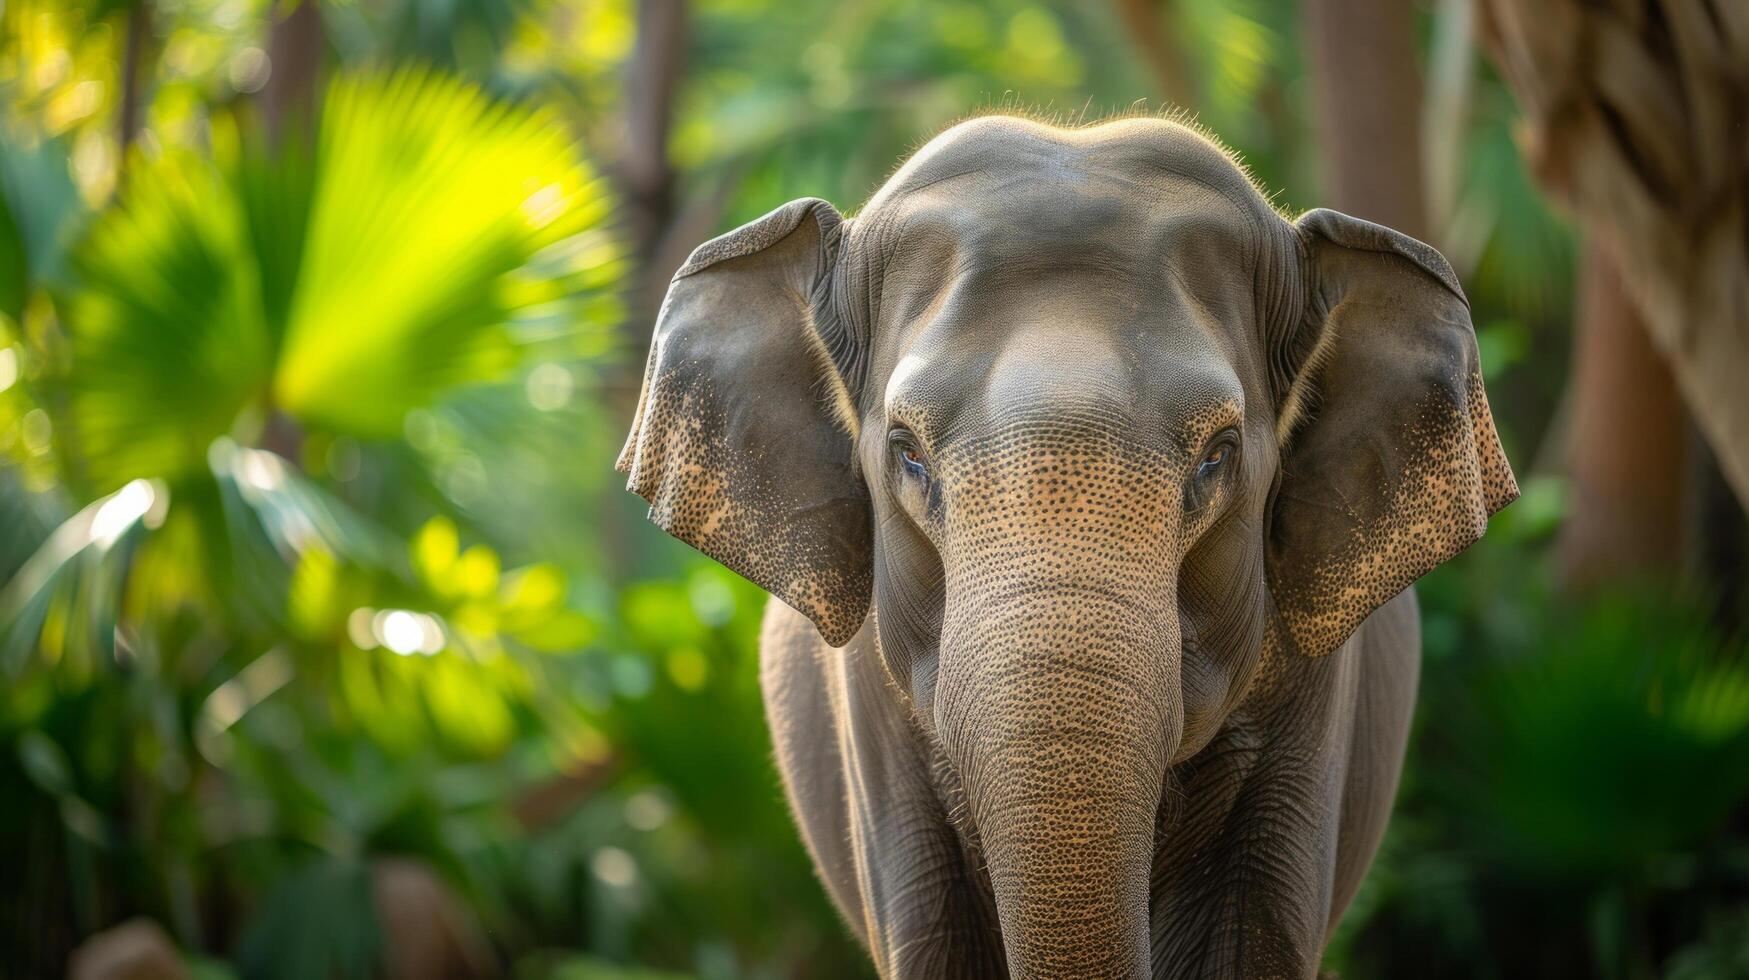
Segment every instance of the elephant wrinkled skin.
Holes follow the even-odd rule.
[[[919,150],[853,218],[806,198],[700,247],[675,277],[659,318],[637,418],[619,465],[660,526],[773,592],[762,643],[762,676],[777,758],[797,821],[831,896],[886,977],[1310,977],[1383,832],[1400,770],[1416,685],[1420,639],[1411,582],[1472,543],[1517,491],[1486,405],[1467,302],[1444,259],[1416,240],[1332,211],[1281,217],[1219,146],[1174,121],[1133,117],[1070,130],[996,115],[959,123]]]

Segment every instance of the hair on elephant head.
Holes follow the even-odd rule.
[[[1126,976],[1147,959],[1149,861],[1165,770],[1204,747],[1270,657],[1321,657],[1340,647],[1370,612],[1482,535],[1487,518],[1517,494],[1484,397],[1468,305],[1450,267],[1431,247],[1370,223],[1323,209],[1290,221],[1276,212],[1224,150],[1173,121],[1135,117],[1068,131],[1009,116],[962,122],[925,146],[850,220],[821,200],[799,200],[699,248],[675,277],[660,315],[640,407],[620,464],[658,524],[801,610],[836,647],[872,622],[882,660],[922,729],[955,771],[986,858],[1010,968],[1023,975],[1067,967]]]

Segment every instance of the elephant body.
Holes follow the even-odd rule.
[[[1172,769],[1161,806],[1150,880],[1150,966],[1156,978],[1261,978],[1314,976],[1326,939],[1358,887],[1384,832],[1406,747],[1419,667],[1419,623],[1412,589],[1377,610],[1337,652],[1319,659],[1285,658],[1261,665],[1257,682],[1204,752]],[[761,638],[761,678],[779,768],[793,813],[829,895],[886,977],[979,978],[1006,976],[1003,942],[983,858],[964,820],[952,816],[964,803],[910,712],[894,695],[868,628],[841,649],[829,648],[805,617],[776,600],[768,606]]]
[[[1329,210],[1282,216],[1222,147],[1174,121],[1134,117],[1071,130],[1001,115],[956,124],[915,153],[853,218],[804,198],[700,247],[676,275],[661,311],[636,419],[619,465],[659,525],[772,592],[761,657],[767,710],[790,803],[827,887],[884,976],[1145,977],[1310,977],[1382,834],[1401,763],[1417,675],[1418,633],[1411,583],[1476,540],[1517,490],[1489,415],[1466,298],[1442,256],[1407,236]]]

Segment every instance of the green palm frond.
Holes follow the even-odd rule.
[[[336,84],[324,110],[308,236],[275,384],[276,404],[302,419],[366,436],[397,433],[404,412],[465,381],[501,375],[515,363],[516,343],[508,322],[518,310],[560,297],[551,278],[517,275],[545,248],[605,218],[599,187],[571,151],[571,138],[557,117],[496,103],[472,86],[433,74],[410,72]]]
[[[293,146],[265,155],[221,123],[215,135],[217,163],[173,153],[132,172],[124,202],[102,214],[75,248],[75,282],[63,304],[72,357],[67,376],[66,447],[76,473],[100,493],[137,478],[201,476],[212,440],[233,431],[247,440],[267,410],[283,411],[307,425],[353,435],[393,435],[407,410],[434,401],[456,386],[502,376],[539,335],[524,336],[518,318],[571,325],[571,304],[606,290],[616,254],[599,232],[608,211],[601,184],[576,155],[571,136],[555,117],[493,100],[469,84],[423,70],[338,79],[329,89],[314,150]]]
[[[1454,810],[1464,815],[1494,862],[1537,871],[1587,875],[1632,874],[1653,856],[1694,847],[1708,839],[1749,795],[1749,673],[1739,651],[1721,650],[1707,632],[1685,618],[1642,602],[1618,600],[1601,603],[1571,623],[1547,629],[1549,648],[1489,666],[1462,728],[1442,734],[1464,747],[1457,780],[1448,788]]]
[[[251,143],[233,118],[221,116],[213,121],[214,155],[225,176],[227,186],[237,195],[248,258],[253,261],[258,277],[260,303],[264,321],[276,352],[288,318],[305,251],[312,198],[317,175],[313,155],[302,139],[295,135],[271,153]]]
[[[409,574],[400,541],[297,472],[287,461],[268,451],[242,447],[224,438],[215,443],[209,458],[221,498],[228,512],[247,516],[247,522],[231,521],[230,534],[234,541],[245,533],[245,524],[259,536],[262,547],[270,550],[282,561],[293,562],[310,546],[319,546],[358,565],[406,578]],[[260,565],[272,561],[272,555],[254,555]]]
[[[353,588],[367,581],[405,581],[411,577],[401,550],[392,537],[297,472],[291,464],[271,452],[243,447],[226,437],[214,442],[208,458],[215,484],[234,588],[228,598],[234,609],[248,619],[296,633],[298,574],[318,563],[337,583],[341,570],[348,572]]]
[[[125,202],[98,219],[71,258],[79,285],[64,305],[73,359],[69,371],[68,450],[85,477],[101,491],[138,477],[180,476],[200,468],[212,438],[231,429],[241,409],[260,394],[270,375],[271,344],[263,314],[256,263],[251,256],[238,195],[217,168],[192,157],[176,155],[134,175]]]
[[[94,502],[57,527],[0,591],[0,673],[16,679],[35,654],[85,670],[113,660],[118,609],[131,560],[131,550],[142,527],[161,523],[168,502],[164,487],[140,479]]]
[[[1477,118],[1467,134],[1464,152],[1462,185],[1449,234],[1454,261],[1476,292],[1536,320],[1560,322],[1568,315],[1577,251],[1573,229],[1551,206],[1533,182],[1511,133],[1511,123],[1515,115],[1499,81],[1484,77],[1479,83]]]
[[[19,469],[0,462],[0,512],[8,518],[0,523],[0,582],[10,582],[16,573],[49,535],[71,512],[62,495],[54,492],[35,492],[26,486]]]

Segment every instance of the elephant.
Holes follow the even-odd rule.
[[[1195,127],[1148,115],[1070,127],[999,113],[957,122],[921,147],[849,218],[822,199],[798,199],[696,249],[674,277],[661,307],[631,434],[617,464],[657,525],[770,592],[759,653],[763,696],[786,798],[825,889],[883,977],[1310,977],[1379,845],[1399,779],[1418,680],[1420,619],[1411,583],[1474,542],[1518,490],[1487,405],[1468,302],[1449,264],[1429,245],[1334,210],[1281,214],[1227,149]]]

